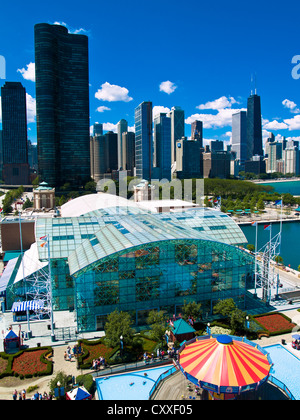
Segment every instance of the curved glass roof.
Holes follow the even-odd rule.
[[[150,242],[171,239],[190,238],[209,239],[232,245],[247,243],[245,236],[237,224],[229,216],[214,210],[198,209],[175,213],[148,213],[135,208],[121,207],[116,207],[94,210],[80,217],[50,218],[38,218],[36,222],[36,236],[37,244],[41,245],[44,241],[42,236],[49,235],[50,245],[50,258],[66,258],[86,240],[92,239],[101,232],[109,233],[113,242],[113,232],[121,234],[120,241],[126,244],[127,239],[132,246]],[[38,246],[39,259],[44,260],[48,258],[48,251],[46,247]],[[102,229],[110,224],[116,228],[110,231]]]
[[[105,226],[98,231],[93,238],[85,240],[75,251],[70,254],[68,259],[70,272],[71,275],[91,264],[103,258],[123,250],[134,247],[150,243],[168,240],[189,239],[213,240],[204,234],[188,228],[180,228],[172,224],[157,219],[151,215],[138,215],[133,218],[128,217],[120,219],[117,221],[107,221]]]

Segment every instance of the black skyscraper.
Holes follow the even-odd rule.
[[[251,95],[248,99],[247,110],[247,134],[248,150],[252,151],[252,156],[257,155],[263,156],[262,133],[261,110],[261,106],[260,97],[256,93]]]
[[[67,182],[76,187],[86,182],[90,175],[89,128],[89,85],[88,62],[88,37],[84,35],[70,34],[65,26],[42,24],[35,25],[35,49],[36,83],[37,129],[39,175],[41,179],[53,186],[61,186]]]
[[[15,185],[28,185],[29,181],[28,149],[27,142],[27,124],[26,101],[26,91],[20,82],[6,82],[1,89],[2,117],[2,144],[3,166],[3,172],[2,176],[5,183]]]

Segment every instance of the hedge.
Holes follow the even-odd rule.
[[[52,353],[52,347],[35,347],[37,348],[32,348],[20,351],[14,354],[8,354],[4,352],[0,352],[0,358],[8,360],[7,368],[2,372],[0,372],[0,379],[9,376],[13,376],[20,377],[20,379],[27,378],[35,377],[36,376],[40,376],[51,375],[53,371],[53,365],[52,361],[47,360],[45,356],[50,353]],[[13,364],[14,360],[22,355],[22,354],[36,351],[45,350],[40,357],[40,361],[46,365],[46,369],[44,371],[38,372],[31,374],[25,372],[21,374],[13,371]]]

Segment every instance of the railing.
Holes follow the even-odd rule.
[[[159,376],[149,393],[149,398],[147,399],[151,399],[152,396],[156,390],[161,381],[165,379],[167,377],[171,375],[177,371],[176,367],[174,365],[173,367],[168,370],[169,371],[164,372]]]
[[[154,367],[172,363],[172,359],[161,359],[163,360],[152,361],[154,362],[149,362],[145,364],[143,361],[132,363],[116,365],[111,367],[107,367],[103,369],[97,371],[93,371],[92,374],[95,377],[108,376],[112,374],[115,374],[123,372],[133,371],[137,369],[142,369],[146,367]]]
[[[284,392],[290,400],[296,400],[296,399],[284,383],[283,383],[273,376],[271,374],[268,378],[268,382],[270,382],[272,383]]]

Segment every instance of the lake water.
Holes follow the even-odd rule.
[[[300,221],[298,222],[284,222],[282,225],[282,235],[281,250],[280,254],[283,258],[283,262],[287,267],[290,263],[291,268],[297,269],[300,263]],[[258,224],[258,250],[262,248],[270,239],[270,231],[264,231],[264,224]],[[249,243],[255,245],[256,228],[250,225],[242,225],[240,226],[246,237]],[[278,233],[280,229],[280,223],[272,223],[272,237]]]
[[[275,190],[275,192],[277,192],[281,194],[288,193],[292,194],[293,195],[299,195],[300,197],[300,181],[279,181],[281,182],[262,183],[258,185],[267,185],[272,186]]]

